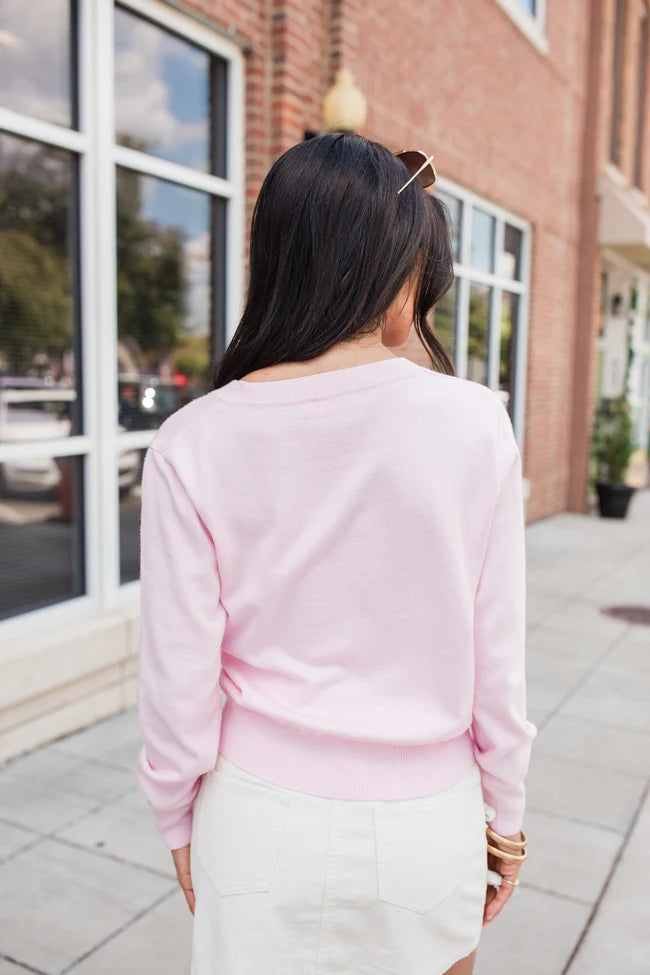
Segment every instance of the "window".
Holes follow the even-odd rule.
[[[612,78],[612,101],[610,127],[610,161],[620,167],[621,163],[622,145],[623,101],[623,79],[627,0],[616,0]]]
[[[62,612],[80,598],[109,609],[139,577],[139,488],[143,456],[161,421],[191,399],[208,391],[210,363],[221,353],[240,304],[240,261],[225,259],[241,251],[241,136],[236,114],[242,111],[241,52],[233,43],[156,0],[128,0],[115,6],[108,0],[48,0],[34,17],[32,7],[21,0],[4,0],[0,28],[0,534],[3,556],[0,572],[0,620],[33,611]]]
[[[634,180],[636,186],[643,189],[644,177],[643,171],[645,159],[643,149],[645,137],[645,119],[647,108],[648,42],[648,34],[650,14],[648,3],[643,3],[639,33],[638,66],[637,105],[637,117],[635,139]]]
[[[498,4],[508,15],[521,32],[543,53],[548,53],[548,41],[545,33],[546,27],[546,0],[497,0]]]
[[[453,360],[458,375],[488,385],[501,393],[514,423],[519,427],[524,399],[523,385],[525,377],[525,319],[527,312],[528,285],[526,279],[527,254],[531,242],[527,224],[439,178],[437,195],[445,203],[450,215],[456,274],[454,284],[435,308],[434,329]]]

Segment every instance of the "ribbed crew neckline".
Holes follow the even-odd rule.
[[[319,399],[385,384],[399,379],[411,377],[424,368],[402,355],[353,366],[283,379],[259,381],[233,380],[216,390],[224,398],[232,402],[260,404],[287,403],[313,399]]]

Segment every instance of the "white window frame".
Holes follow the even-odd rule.
[[[533,16],[526,10],[520,0],[495,0],[498,4],[508,15],[516,26],[541,53],[548,54],[549,50],[549,44],[546,29],[546,0],[537,0],[537,11]]]
[[[76,153],[79,165],[79,244],[81,307],[81,391],[85,433],[61,439],[0,444],[0,463],[26,457],[80,456],[84,465],[84,492],[83,503],[86,594],[0,621],[0,645],[12,647],[12,657],[20,647],[12,639],[45,630],[56,632],[73,622],[107,614],[134,611],[139,596],[140,580],[120,585],[117,459],[120,451],[147,447],[155,435],[154,430],[118,432],[117,427],[117,328],[115,168],[117,164],[185,186],[203,190],[228,200],[226,222],[225,343],[236,328],[243,304],[244,155],[244,88],[242,47],[195,18],[156,0],[119,0],[119,5],[227,60],[227,180],[117,145],[114,139],[114,0],[78,0],[77,31],[79,129],[75,130],[33,119],[0,106],[0,131],[33,139]]]
[[[513,427],[522,455],[524,450],[529,305],[532,239],[532,228],[529,222],[471,192],[449,178],[439,177],[436,183],[441,191],[457,198],[461,202],[460,255],[454,262],[457,292],[457,303],[455,325],[455,373],[462,378],[467,378],[467,364],[470,292],[470,283],[489,285],[494,290],[490,310],[489,335],[490,346],[487,385],[495,391],[499,391],[500,321],[503,291],[518,294],[519,300],[515,365],[515,380],[517,391],[514,404]],[[509,224],[522,232],[522,245],[520,259],[521,279],[516,281],[493,272],[488,272],[471,266],[472,211],[475,206],[495,218],[495,264],[503,247],[505,224]]]

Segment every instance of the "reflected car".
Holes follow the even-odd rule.
[[[77,391],[69,387],[50,385],[47,381],[20,377],[0,377],[0,444],[63,439],[70,436],[72,428],[71,405],[76,399]],[[20,496],[56,496],[61,482],[61,470],[55,457],[25,457],[0,463],[0,491],[3,495]],[[121,495],[138,483],[140,475],[140,455],[137,449],[121,451],[118,457],[118,480]],[[118,431],[125,431],[125,427],[118,424]]]

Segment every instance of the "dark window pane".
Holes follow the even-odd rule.
[[[446,206],[449,212],[449,216],[451,221],[451,235],[454,259],[460,261],[461,231],[461,224],[462,202],[456,197],[441,190],[437,190],[436,195]]]
[[[118,143],[194,168],[225,177],[225,62],[183,39],[132,13],[118,7],[115,12],[115,98],[116,139]]]
[[[472,212],[471,267],[487,271],[494,271],[494,242],[495,218],[477,207],[473,207]]]
[[[650,15],[650,9],[646,2],[643,7],[639,35],[637,81],[637,112],[635,142],[634,174],[635,184],[638,188],[644,189],[644,157],[645,123],[647,108],[647,81],[648,59],[648,35]]]
[[[504,233],[504,250],[500,257],[498,273],[503,277],[510,278],[516,280],[521,280],[521,255],[523,234],[521,230],[506,223]]]
[[[516,358],[519,322],[519,308],[520,300],[518,295],[503,291],[502,298],[500,344],[499,381],[499,388],[505,395],[505,402],[512,418],[513,417],[515,394],[516,370]]]
[[[455,361],[456,347],[457,294],[457,278],[452,286],[438,303],[435,308],[434,328],[436,334],[450,357]]]
[[[85,591],[83,553],[83,459],[79,457],[16,459],[0,464],[0,549],[2,553],[0,564],[0,618],[4,618],[82,595]]]
[[[0,133],[0,441],[41,439],[81,433],[80,402],[76,372],[79,361],[78,346],[76,161],[70,153],[32,141]]]
[[[223,280],[212,271],[212,230],[215,208],[222,202],[213,200],[208,194],[120,168],[117,172],[117,202],[119,422],[124,429],[146,429],[158,427],[165,418],[191,399],[207,392],[213,352],[213,313],[222,307],[222,294],[213,298],[213,280]]]
[[[470,286],[470,298],[468,340],[468,355],[467,378],[483,384],[487,384],[488,372],[488,343],[490,308],[492,293],[492,289],[485,285],[473,283]]]
[[[612,69],[612,101],[610,117],[610,160],[618,166],[621,161],[623,110],[623,78],[627,4],[628,0],[616,0],[614,34],[613,42],[614,46]]]
[[[120,583],[123,584],[139,579],[140,539],[139,532],[140,520],[141,474],[146,449],[125,449],[118,456],[119,516],[120,546]]]

